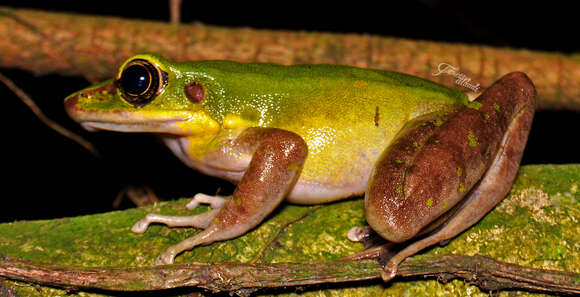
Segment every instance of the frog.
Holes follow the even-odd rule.
[[[207,203],[208,211],[189,216],[173,216],[149,213],[130,229],[137,234],[145,233],[150,224],[158,223],[173,227],[191,227],[202,231],[166,249],[154,262],[158,265],[172,265],[177,256],[196,247],[239,237],[256,227],[284,202],[298,204],[321,204],[364,195],[364,210],[369,229],[386,241],[406,245],[383,262],[382,279],[388,281],[395,277],[398,265],[405,259],[431,246],[448,241],[476,223],[506,196],[516,176],[534,115],[536,91],[532,81],[522,72],[508,73],[487,88],[473,101],[465,93],[421,78],[401,73],[349,66],[314,64],[284,65],[211,60],[203,61],[175,62],[156,54],[146,53],[133,56],[123,62],[116,77],[71,94],[63,102],[68,115],[86,129],[156,134],[184,164],[204,174],[232,182],[236,186],[230,197],[197,193],[186,206],[190,210]]]

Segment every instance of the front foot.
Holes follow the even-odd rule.
[[[190,216],[171,216],[149,213],[145,217],[134,224],[130,230],[134,233],[141,234],[145,232],[151,223],[161,223],[171,227],[192,227],[202,229],[204,229],[208,227],[217,214],[225,204],[228,201],[222,197],[205,195],[206,194],[196,194],[191,202],[185,206],[189,209],[194,209],[201,203],[205,203],[210,204],[211,209],[203,213]]]

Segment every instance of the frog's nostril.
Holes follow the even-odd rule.
[[[64,102],[64,106],[66,111],[69,115],[69,116],[73,117],[74,113],[77,109],[78,104],[79,96],[81,96],[85,93],[81,93],[79,94],[67,97]]]

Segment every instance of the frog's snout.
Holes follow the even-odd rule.
[[[102,101],[106,100],[107,96],[115,93],[115,89],[116,87],[114,81],[110,80],[100,86],[88,88],[75,93],[67,97],[64,102],[65,109],[69,116],[76,121],[79,121],[80,114],[82,111],[81,106],[83,102],[91,101],[95,102]]]
[[[124,132],[143,132],[193,136],[212,134],[217,133],[220,129],[220,124],[204,111],[199,109],[192,110],[188,109],[165,109],[145,108],[131,104],[121,99],[119,95],[118,85],[115,81],[111,80],[96,86],[82,90],[67,97],[64,102],[66,112],[72,119],[80,124],[88,131],[106,130]]]

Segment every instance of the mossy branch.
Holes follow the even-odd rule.
[[[160,266],[116,268],[95,268],[56,266],[45,264],[37,265],[26,261],[4,256],[0,265],[0,277],[45,285],[58,286],[67,288],[98,289],[116,291],[147,291],[191,287],[197,287],[215,292],[234,291],[248,289],[271,288],[360,281],[380,278],[381,267],[376,260],[360,260],[300,263],[243,264],[237,263],[187,264]],[[400,265],[397,277],[436,277],[442,281],[460,278],[478,286],[485,291],[495,291],[507,289],[520,289],[553,293],[580,294],[580,274],[538,269],[509,264],[481,256],[441,255],[429,255],[408,259]]]
[[[396,71],[415,75],[466,91],[466,89],[454,83],[455,79],[450,75],[433,76],[441,62],[445,62],[455,66],[476,84],[486,87],[508,72],[517,71],[525,72],[535,84],[538,92],[538,105],[540,109],[559,109],[580,110],[580,56],[517,49],[413,40],[358,34],[334,34],[292,31],[257,30],[246,28],[224,28],[198,24],[184,25],[138,20],[129,20],[112,17],[99,17],[0,7],[0,66],[20,68],[40,74],[56,72],[62,74],[81,75],[93,81],[112,77],[123,60],[139,52],[154,52],[178,61],[191,60],[224,59],[248,62],[270,62],[283,64],[312,63],[341,64]]]
[[[175,265],[162,267],[151,266],[156,256],[169,246],[199,232],[190,228],[169,228],[158,225],[151,226],[145,234],[133,234],[130,229],[134,222],[151,212],[172,215],[190,215],[208,210],[204,205],[193,211],[184,208],[189,199],[159,203],[141,208],[79,217],[0,224],[0,261],[0,278],[8,279],[0,282],[21,296],[59,296],[66,293],[52,286],[79,289],[67,292],[68,296],[119,296],[119,292],[187,287],[191,290],[230,291],[251,292],[257,288],[298,287],[308,286],[307,295],[370,296],[394,295],[431,296],[453,292],[465,295],[478,290],[467,283],[477,285],[484,293],[507,289],[580,294],[580,251],[576,243],[580,241],[577,223],[580,215],[578,204],[580,164],[522,166],[509,196],[481,221],[445,245],[432,247],[416,257],[408,259],[399,268],[398,277],[384,287],[381,280],[363,281],[379,278],[381,267],[377,260],[338,260],[361,251],[363,244],[349,241],[345,236],[352,227],[365,224],[362,199],[354,199],[318,206],[304,206],[285,204],[272,216],[249,233],[235,239],[198,247],[179,256]],[[444,285],[436,282],[435,278],[442,281],[458,278],[465,281],[452,281]],[[176,291],[157,292],[165,296],[175,296]],[[287,290],[271,289],[275,293],[283,293]],[[32,282],[49,285],[40,287]],[[99,289],[95,293],[85,288]],[[328,284],[323,286],[309,286],[315,284]]]

